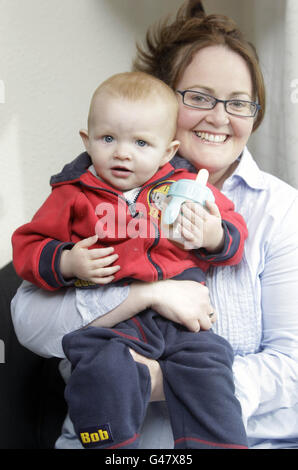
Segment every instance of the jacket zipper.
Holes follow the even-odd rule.
[[[153,224],[155,231],[155,237],[153,242],[146,252],[147,257],[149,261],[156,270],[157,274],[157,279],[162,281],[163,277],[163,272],[160,266],[152,259],[151,252],[154,248],[154,247],[158,245],[160,238],[160,231],[158,225],[157,226],[154,222],[150,222]],[[154,182],[144,186],[137,194],[132,204],[135,204],[138,198],[142,191],[153,184],[158,184],[156,183],[160,182],[174,174],[174,171],[172,171],[165,176]],[[135,217],[138,214],[136,213]]]
[[[153,243],[146,252],[149,262],[153,265],[157,272],[157,276],[158,280],[162,280],[163,278],[163,274],[162,270],[158,264],[154,262],[151,256],[151,252],[154,247],[158,245],[160,238],[160,232],[158,226],[154,223],[152,221],[152,225],[153,223],[155,230],[155,234],[158,236],[155,236]]]
[[[158,183],[163,181],[164,179],[168,178],[174,174],[174,169],[171,172],[155,181],[148,184],[142,187],[141,189],[136,195],[132,203],[128,201],[127,202],[126,198],[111,190],[101,187],[91,186],[81,181],[80,182],[83,186],[94,189],[108,192],[119,197],[126,202],[130,213],[134,219],[139,213],[135,210],[135,205],[139,196],[144,189]],[[158,245],[160,238],[160,231],[157,225],[152,222],[154,226],[155,230],[155,235],[156,235],[152,244],[146,252],[147,257],[152,266],[156,269],[158,281],[163,279],[163,273],[161,267],[156,263],[152,260],[151,252],[154,247]]]

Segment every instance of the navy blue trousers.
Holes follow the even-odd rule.
[[[241,407],[234,394],[234,386],[232,369],[233,351],[228,342],[211,330],[194,333],[179,325],[165,319],[149,309],[136,316],[111,328],[88,327],[68,334],[63,338],[63,348],[72,365],[72,373],[65,391],[65,397],[68,404],[70,417],[81,443],[87,448],[122,448],[127,449],[138,448],[139,435],[145,416],[151,393],[151,383],[149,371],[146,365],[134,361],[129,351],[129,347],[145,356],[158,360],[163,374],[165,396],[170,416],[174,439],[174,445],[176,449],[190,448],[194,449],[247,448],[247,439],[241,416]]]

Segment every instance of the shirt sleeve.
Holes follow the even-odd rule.
[[[11,302],[11,308],[12,318],[16,334],[20,343],[30,350],[39,355],[45,357],[65,357],[62,347],[62,337],[66,334],[81,328],[85,326],[94,320],[108,313],[122,303],[128,297],[130,286],[113,285],[101,286],[92,291],[88,290],[88,296],[92,298],[92,303],[99,308],[87,308],[83,301],[78,303],[76,297],[76,291],[84,292],[72,287],[51,292],[40,288],[24,280]]]
[[[260,277],[262,295],[263,333],[260,352],[242,357],[236,355],[234,363],[234,372],[236,393],[242,407],[244,421],[248,420],[252,415],[259,415],[271,412],[281,408],[290,408],[298,403],[298,268],[298,225],[297,221],[298,209],[298,201],[296,200],[286,215],[273,239],[265,246],[266,254],[264,269]]]

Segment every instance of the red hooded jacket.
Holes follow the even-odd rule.
[[[96,285],[75,279],[67,280],[63,278],[59,270],[60,256],[63,249],[70,249],[76,243],[97,233],[99,237],[98,242],[91,248],[112,246],[119,257],[117,261],[122,268],[115,274],[115,281],[126,279],[134,279],[148,281],[171,278],[189,268],[200,267],[203,275],[210,265],[229,265],[236,264],[241,260],[247,229],[243,218],[234,211],[234,204],[216,189],[210,186],[221,214],[225,235],[224,249],[220,253],[210,254],[204,249],[187,251],[179,248],[163,235],[160,225],[160,207],[159,202],[167,193],[170,186],[173,182],[183,178],[195,179],[197,171],[178,155],[159,170],[141,189],[134,203],[128,203],[122,193],[100,180],[88,170],[91,163],[89,155],[85,152],[63,168],[62,172],[51,178],[52,192],[30,222],[17,229],[12,236],[14,266],[19,276],[47,290],[55,290],[63,286],[96,287]]]

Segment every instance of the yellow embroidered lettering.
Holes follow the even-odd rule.
[[[88,431],[80,432],[80,436],[82,444],[86,446],[86,447],[90,445],[91,446],[102,441],[112,441],[112,435],[109,430],[109,426],[105,424],[106,429],[93,429]]]
[[[99,429],[98,432],[100,439],[103,440],[109,439],[109,436],[107,431]]]
[[[89,434],[88,432],[82,432],[84,433],[80,433],[81,440],[84,444],[89,443],[90,443],[90,439]]]
[[[98,433],[91,433],[90,436],[92,442],[98,442],[100,438]]]

